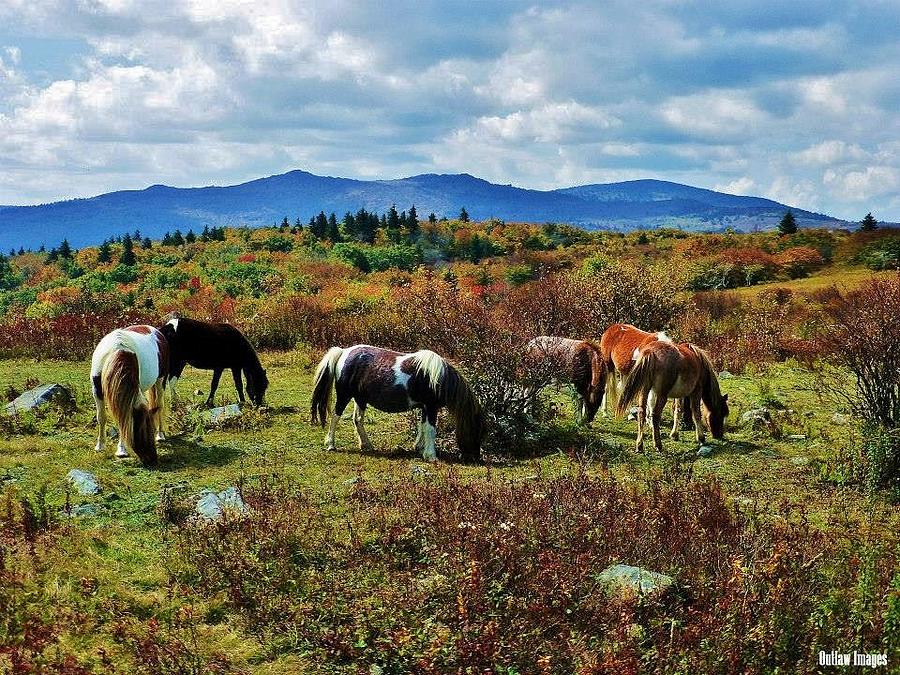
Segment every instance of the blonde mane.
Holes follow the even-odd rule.
[[[415,364],[417,372],[425,375],[432,390],[437,392],[437,387],[445,370],[445,360],[437,354],[429,350],[419,350],[411,355],[411,360]]]

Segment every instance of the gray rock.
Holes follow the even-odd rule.
[[[724,370],[719,373],[718,377],[721,379],[729,379],[734,377],[734,375],[728,371]]]
[[[801,434],[791,434],[786,437],[787,439],[792,440],[806,440],[808,436]]]
[[[674,579],[670,576],[633,566],[622,564],[618,564],[608,567],[596,577],[598,582],[608,595],[616,595],[624,593],[642,596],[665,592],[674,583]]]
[[[431,475],[432,472],[427,469],[423,467],[418,466],[414,466],[411,470],[411,475],[414,477],[425,477]]]
[[[213,408],[204,412],[203,417],[207,422],[215,424],[229,418],[235,417],[241,415],[240,406],[236,403],[221,407]]]
[[[97,504],[88,503],[78,505],[72,508],[70,514],[73,517],[95,517],[101,514],[102,508],[101,506]]]
[[[58,384],[41,385],[22,394],[14,400],[4,406],[4,413],[8,415],[14,415],[19,412],[30,410],[46,404],[55,399],[65,404],[70,405],[75,402],[68,389]]]
[[[797,466],[804,466],[809,464],[810,460],[808,457],[802,456],[796,456],[791,459],[792,463]]]
[[[88,496],[99,494],[101,490],[99,483],[95,475],[89,472],[78,469],[71,469],[67,475],[67,481],[73,485],[80,495]]]
[[[835,412],[831,419],[833,423],[843,425],[848,423],[849,419],[847,416],[841,413]]]
[[[225,511],[240,513],[246,512],[248,508],[235,487],[230,487],[218,493],[210,490],[204,492],[197,502],[195,511],[204,519],[209,520],[219,520]]]
[[[704,458],[711,456],[713,453],[713,448],[708,445],[701,445],[697,452],[697,456]]]
[[[745,427],[749,427],[754,431],[766,430],[770,431],[775,427],[772,419],[770,410],[767,408],[759,408],[747,411],[741,415],[739,422],[740,426]]]

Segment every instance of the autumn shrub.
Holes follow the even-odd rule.
[[[876,270],[895,270],[900,269],[900,236],[885,236],[866,244],[858,253],[856,259],[871,269]]]
[[[896,648],[900,603],[897,552],[867,544],[851,531],[838,543],[810,526],[803,512],[781,504],[781,519],[770,520],[730,509],[719,485],[712,480],[622,483],[606,475],[505,480],[495,477],[465,480],[451,470],[447,474],[370,483],[358,478],[353,487],[350,514],[335,520],[294,486],[269,479],[243,489],[250,512],[209,524],[187,521],[175,528],[172,568],[180,584],[225,601],[245,627],[275,654],[299,652],[329,671],[401,673],[483,672],[522,673],[818,672],[818,650],[857,648],[870,651]],[[620,562],[671,575],[676,582],[669,592],[643,596],[609,591],[600,580],[600,572]]]
[[[807,276],[809,273],[818,269],[825,263],[824,259],[817,249],[807,246],[799,246],[785,249],[775,256],[775,260],[780,267],[787,273],[790,278],[799,278]]]
[[[808,358],[808,362],[819,375],[822,390],[846,404],[868,427],[864,444],[870,459],[872,480],[875,485],[900,488],[900,363],[900,283],[900,272],[887,279],[870,281],[860,289],[843,293],[834,288],[826,297],[819,320],[814,343],[818,359]]]

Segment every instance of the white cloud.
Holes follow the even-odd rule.
[[[900,190],[900,168],[887,166],[869,166],[862,170],[844,172],[828,169],[823,176],[823,184],[835,191],[842,199],[852,202],[860,202],[884,195],[890,196]]]
[[[713,188],[717,191],[738,195],[750,195],[756,188],[756,182],[748,176],[744,176],[724,184],[718,184]]]
[[[715,91],[686,96],[672,97],[662,105],[661,116],[669,125],[678,130],[692,135],[715,139],[744,136],[754,133],[768,118],[767,113],[759,108],[744,91]]]

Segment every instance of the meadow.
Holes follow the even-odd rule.
[[[74,406],[57,403],[0,422],[0,668],[15,672],[225,673],[366,672],[578,673],[819,672],[819,651],[886,653],[890,671],[900,660],[900,585],[896,435],[890,419],[867,418],[852,375],[856,363],[836,327],[849,316],[873,345],[894,344],[889,318],[900,298],[896,234],[804,231],[782,238],[775,234],[587,233],[563,226],[437,221],[408,226],[377,227],[370,236],[343,223],[216,231],[148,243],[136,236],[81,251],[17,252],[0,266],[0,389],[8,398],[37,383],[58,382],[73,392]],[[664,452],[634,452],[635,422],[599,416],[588,429],[576,425],[568,390],[548,386],[538,414],[525,418],[506,404],[504,384],[520,368],[522,340],[544,333],[596,338],[614,321],[628,321],[703,345],[713,355],[731,406],[725,437],[700,457],[691,432],[664,442]],[[214,425],[202,416],[210,373],[187,369],[173,412],[174,436],[161,444],[160,466],[152,470],[93,451],[94,415],[88,380],[89,356],[98,338],[112,327],[145,320],[159,325],[170,312],[236,323],[259,349],[271,383],[264,407]],[[413,417],[368,413],[374,452],[359,452],[348,419],[338,427],[338,451],[322,450],[323,431],[309,424],[312,369],[326,346],[363,342],[405,349],[429,347],[455,360],[481,396],[492,423],[481,464],[457,461],[448,417],[440,419],[441,463],[427,464],[412,449]],[[600,581],[602,571],[616,562],[644,567],[675,579],[666,592],[643,595],[611,593]],[[236,486],[250,510],[207,523],[194,515],[199,496]],[[95,473],[103,492],[82,497],[65,482],[73,467]],[[225,377],[216,403],[234,402],[235,392]]]

